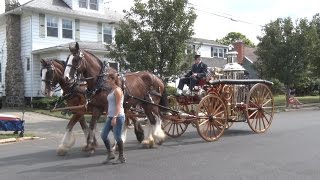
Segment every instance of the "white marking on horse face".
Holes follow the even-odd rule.
[[[46,78],[47,69],[43,68],[45,69],[42,69],[42,74],[41,81],[42,79],[41,86],[41,91],[43,95],[47,95],[46,92],[46,82],[44,81]]]
[[[71,55],[70,55],[68,59],[68,61],[64,74],[65,79],[67,77],[69,79],[71,79],[70,76],[71,67],[73,63],[72,60],[73,62],[73,57],[75,56]]]

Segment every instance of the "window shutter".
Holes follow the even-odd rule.
[[[97,27],[97,34],[98,42],[102,42],[102,23],[98,22]]]
[[[75,40],[78,41],[80,40],[80,20],[79,19],[75,19]]]
[[[39,16],[39,37],[41,38],[45,38],[45,14],[40,13]]]

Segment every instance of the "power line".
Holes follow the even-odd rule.
[[[194,7],[195,10],[201,12],[205,13],[219,17],[223,18],[228,19],[235,22],[245,23],[247,24],[254,25],[262,27],[264,27],[264,25],[257,24],[252,22],[246,21],[239,19],[233,18],[234,16],[230,14],[224,13],[222,13],[218,14],[220,13],[209,12],[209,11],[197,8]],[[188,4],[194,6],[198,6],[199,8],[199,6],[192,3],[188,3]],[[225,15],[220,15],[223,14]]]

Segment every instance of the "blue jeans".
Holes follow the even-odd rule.
[[[110,142],[108,136],[111,129],[113,129],[113,133],[116,141],[118,142],[122,142],[122,138],[121,137],[122,131],[124,124],[125,120],[125,116],[118,116],[116,122],[116,126],[114,127],[111,126],[111,123],[112,117],[107,117],[107,119],[105,123],[104,127],[101,133],[101,137],[107,149],[109,150],[111,149]]]

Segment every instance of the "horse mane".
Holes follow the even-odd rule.
[[[102,67],[104,67],[102,61],[95,55],[88,51],[84,50],[83,51],[87,53],[96,59],[101,66]]]
[[[66,67],[66,62],[62,60],[55,59],[51,59],[64,67]]]

